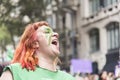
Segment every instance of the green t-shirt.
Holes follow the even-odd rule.
[[[29,72],[28,70],[24,68],[23,70],[21,66],[19,63],[15,63],[13,64],[12,64],[6,67],[5,70],[9,70],[8,69],[12,72],[13,76],[13,80],[74,80],[76,79],[69,74],[63,71],[58,70],[55,72],[39,67],[38,68],[37,66],[35,71],[30,70]]]

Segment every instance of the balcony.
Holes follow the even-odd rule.
[[[116,3],[116,4],[108,6],[108,7],[103,8],[99,9],[101,10],[93,14],[86,18],[83,18],[83,24],[81,25],[85,26],[95,22],[109,17],[119,13],[120,11],[120,3]]]

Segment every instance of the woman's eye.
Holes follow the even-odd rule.
[[[45,33],[50,33],[50,30],[46,30]]]
[[[48,34],[53,32],[52,29],[47,28],[46,30],[45,28],[45,33]]]

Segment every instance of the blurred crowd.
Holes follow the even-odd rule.
[[[77,80],[120,80],[120,69],[116,71],[119,72],[117,74],[112,72],[103,71],[99,74],[83,73],[76,73],[73,75],[76,79]],[[0,77],[3,71],[3,68],[10,63],[8,62],[5,63],[1,65],[0,66]]]
[[[112,72],[102,71],[104,72],[102,72],[99,74],[93,74],[87,73],[83,74],[81,73],[77,73],[74,75],[76,79],[77,80],[120,80],[120,75],[117,75],[117,76]]]

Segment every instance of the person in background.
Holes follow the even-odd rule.
[[[103,71],[100,76],[100,80],[107,80],[108,73],[106,72],[108,71]]]
[[[3,67],[0,63],[0,77],[3,71]]]
[[[57,63],[60,61],[58,57],[59,57],[60,53],[59,47],[59,43],[58,39],[59,37],[58,33],[54,32],[48,24],[48,23],[44,21],[39,21],[41,22],[36,22],[32,24],[27,25],[24,32],[21,37],[20,41],[15,51],[14,57],[13,58],[11,62],[11,64],[4,68],[4,71],[0,79],[1,80],[75,80],[75,78],[71,75],[65,72],[58,69],[57,68]]]
[[[113,72],[108,72],[107,80],[115,80],[115,77]]]

